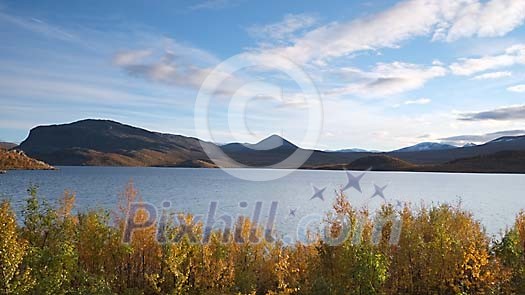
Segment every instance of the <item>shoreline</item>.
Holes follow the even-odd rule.
[[[476,171],[464,170],[460,171],[431,169],[427,170],[407,169],[358,169],[352,168],[348,169],[342,168],[319,168],[311,167],[287,168],[254,167],[191,167],[182,165],[180,166],[175,165],[153,166],[129,166],[119,165],[121,166],[113,165],[58,165],[51,168],[44,168],[40,169],[36,168],[13,168],[4,170],[0,170],[0,174],[5,174],[11,171],[32,171],[39,170],[56,171],[60,170],[60,167],[89,167],[112,168],[156,168],[179,169],[237,169],[260,170],[278,170],[282,169],[287,170],[318,171],[336,171],[375,172],[384,172],[391,173],[395,172],[408,173],[424,173],[447,174],[469,174],[502,175],[525,175],[525,171]]]

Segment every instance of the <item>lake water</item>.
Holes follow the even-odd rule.
[[[283,235],[290,234],[296,229],[299,222],[304,222],[306,216],[321,217],[329,209],[335,197],[335,190],[346,185],[347,181],[346,171],[319,171],[303,170],[295,171],[284,178],[267,182],[256,182],[237,179],[219,169],[160,168],[94,167],[59,167],[58,171],[10,171],[6,174],[0,175],[0,198],[9,198],[19,214],[27,196],[26,190],[31,185],[38,185],[39,195],[51,201],[56,201],[66,189],[76,193],[76,210],[84,210],[91,208],[116,208],[117,196],[124,190],[127,183],[132,180],[142,199],[160,207],[163,201],[169,200],[176,210],[205,215],[211,201],[218,201],[218,214],[251,215],[257,201],[263,202],[262,221],[267,218],[272,200],[278,202],[276,230]],[[494,235],[513,223],[515,215],[525,206],[525,175],[472,174],[418,173],[392,172],[366,172],[360,183],[362,194],[352,188],[345,191],[351,202],[359,206],[367,205],[371,209],[376,208],[384,202],[380,197],[370,198],[375,192],[374,185],[385,186],[384,194],[387,201],[396,204],[397,200],[414,204],[456,203],[461,200],[463,207],[473,212],[476,219],[480,220],[489,234]],[[245,173],[256,175],[274,174],[274,170],[253,169],[245,169]],[[310,199],[314,194],[314,186],[320,189],[326,188],[323,193],[324,201],[319,198]],[[240,202],[246,202],[247,207],[241,208]],[[351,172],[356,176],[362,172]],[[289,211],[295,209],[295,216]]]

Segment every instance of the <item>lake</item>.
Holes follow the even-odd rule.
[[[262,218],[267,217],[272,201],[278,202],[276,229],[282,235],[292,235],[300,222],[305,222],[303,217],[321,218],[330,207],[335,197],[335,190],[346,185],[347,181],[346,171],[329,171],[297,170],[283,178],[267,182],[255,182],[238,179],[219,169],[107,167],[59,167],[58,171],[10,171],[6,174],[0,175],[0,198],[9,198],[19,214],[27,196],[27,188],[31,185],[38,185],[39,196],[55,202],[66,189],[76,193],[76,209],[101,208],[115,209],[117,202],[117,196],[124,191],[126,184],[132,180],[142,199],[159,207],[167,199],[177,211],[206,215],[210,202],[214,201],[218,202],[218,214],[229,214],[233,216],[240,214],[251,216],[257,200],[263,203]],[[525,175],[421,173],[394,172],[366,172],[360,182],[362,194],[352,187],[345,192],[352,203],[361,206],[365,205],[372,209],[376,208],[384,202],[380,197],[369,198],[375,193],[375,185],[385,187],[384,194],[387,201],[396,204],[398,200],[416,205],[422,204],[455,203],[461,201],[462,207],[472,211],[476,219],[480,220],[489,234],[496,235],[503,229],[513,223],[515,215],[525,206]],[[276,171],[261,169],[245,169],[243,173],[258,175],[266,175]],[[319,190],[326,189],[321,194],[325,201],[320,198],[311,199],[314,194],[314,186]],[[351,172],[356,176],[363,172]]]

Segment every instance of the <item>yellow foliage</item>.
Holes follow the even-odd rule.
[[[177,215],[179,223],[166,223],[166,242],[157,242],[157,227],[152,226],[135,230],[129,244],[122,243],[123,231],[130,204],[139,200],[138,193],[131,182],[119,199],[119,211],[113,226],[108,212],[94,210],[73,214],[75,195],[66,191],[57,209],[41,208],[36,198],[29,198],[23,227],[19,227],[8,202],[2,202],[0,208],[0,294],[283,294],[519,294],[525,288],[525,213],[519,213],[514,226],[498,241],[491,241],[471,214],[457,206],[450,205],[411,207],[407,205],[398,212],[387,205],[372,214],[365,209],[354,209],[344,195],[339,193],[333,208],[326,218],[330,237],[337,237],[347,230],[348,238],[337,244],[329,244],[320,237],[313,243],[286,245],[279,241],[266,241],[264,231],[244,217],[238,219],[232,231],[216,230],[211,232],[208,242],[202,244],[203,224],[188,213]],[[139,208],[133,217],[136,224],[141,224],[149,218],[147,210]],[[397,243],[392,243],[397,222],[402,226]]]
[[[0,291],[3,294],[19,294],[26,293],[34,282],[31,276],[31,270],[28,266],[23,264],[23,260],[27,254],[28,248],[28,242],[19,237],[15,216],[7,201],[2,201],[0,205]]]

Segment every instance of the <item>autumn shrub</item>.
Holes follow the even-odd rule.
[[[31,269],[24,261],[28,254],[28,242],[20,237],[19,229],[16,223],[15,215],[7,201],[1,201],[0,206],[0,291],[3,294],[22,294],[28,292],[34,284],[31,274]]]
[[[519,214],[514,225],[508,229],[500,240],[491,241],[478,221],[459,205],[408,206],[399,209],[386,204],[374,213],[365,208],[354,208],[344,194],[339,193],[331,211],[326,214],[325,230],[318,233],[310,243],[287,244],[279,240],[273,241],[265,239],[263,230],[247,218],[239,218],[232,229],[216,229],[210,232],[206,243],[201,242],[206,233],[203,224],[191,215],[178,212],[175,219],[162,224],[162,237],[155,225],[135,230],[128,244],[123,241],[126,220],[131,204],[141,200],[137,190],[130,183],[119,198],[118,212],[98,210],[74,213],[75,195],[67,191],[55,207],[38,198],[36,188],[31,188],[19,225],[8,201],[0,202],[0,294],[472,294],[522,294],[525,287],[525,212]],[[148,218],[146,212],[139,209],[133,217],[135,223],[139,224]]]
[[[495,283],[493,273],[493,265],[490,260],[490,242],[479,222],[474,220],[471,214],[457,206],[446,205],[428,206],[414,211],[407,207],[402,210],[401,215],[403,227],[398,245],[394,246],[389,252],[390,259],[389,278],[386,286],[387,292],[413,294],[454,294],[488,294],[493,288]]]
[[[382,286],[386,278],[388,260],[373,240],[372,235],[373,224],[367,210],[356,211],[343,193],[339,193],[333,207],[333,212],[328,213],[327,224],[328,239],[321,239],[317,246],[318,265],[314,270],[315,276],[310,294],[380,294]]]
[[[505,280],[500,280],[499,285],[502,293],[513,294],[519,294],[524,292],[525,288],[525,211],[521,211],[517,216],[514,224],[511,228],[507,229],[501,240],[496,242],[494,246],[494,253],[501,265]]]

